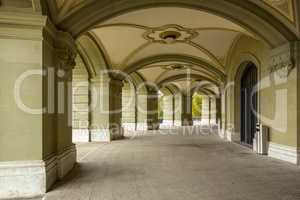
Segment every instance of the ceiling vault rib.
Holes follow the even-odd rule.
[[[90,38],[93,43],[94,41],[94,45],[95,44],[102,55],[106,64],[109,70],[110,69],[112,68],[112,64],[111,59],[104,46],[99,38],[92,32],[88,32],[87,31],[86,36]]]
[[[95,69],[92,63],[92,62],[89,57],[87,52],[86,52],[84,48],[80,43],[79,41],[77,44],[78,51],[82,58],[84,62],[89,64],[86,66],[89,66],[90,70],[92,70],[94,75],[96,75],[97,74]]]
[[[226,77],[223,71],[204,61],[199,58],[194,58],[189,56],[173,54],[169,55],[168,54],[164,54],[164,55],[148,57],[144,59],[138,61],[128,66],[127,67],[124,71],[129,73],[135,71],[144,67],[145,66],[159,62],[164,61],[169,61],[173,62],[175,61],[186,62],[200,66],[205,69],[211,72],[217,76],[220,80],[224,81]]]
[[[187,45],[188,44],[196,48],[201,51],[205,54],[220,66],[217,67],[221,67],[224,68],[223,64],[222,64],[216,56],[208,50],[200,45],[195,43],[191,41],[187,41]]]
[[[147,42],[143,44],[138,47],[127,56],[122,63],[121,66],[124,67],[127,65],[131,58],[132,58],[140,51],[144,49],[153,43],[149,42],[151,41],[147,41]]]
[[[172,76],[162,80],[156,84],[158,84],[158,86],[159,86],[169,82],[173,82],[179,79],[187,78],[198,79],[205,80],[210,82],[218,86],[219,85],[221,84],[219,83],[214,80],[212,80],[206,77],[196,74],[191,74],[188,76],[184,74],[180,74],[178,75]]]
[[[148,30],[151,28],[146,26],[136,24],[126,23],[111,23],[113,24],[109,24],[97,25],[91,28],[92,29],[99,29],[104,28],[117,26],[122,27],[130,27],[137,28],[141,29]]]

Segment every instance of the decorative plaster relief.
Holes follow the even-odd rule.
[[[295,67],[294,57],[292,49],[290,44],[280,47],[273,50],[272,55],[271,65],[269,68],[270,74],[275,73],[281,78],[287,78],[292,69]]]
[[[282,14],[289,19],[289,20],[294,21],[294,19],[293,0],[262,0],[264,1],[271,6],[277,10]]]
[[[186,64],[178,64],[175,63],[175,64],[164,65],[163,64],[162,69],[169,70],[178,70],[176,71],[180,70],[189,69],[193,66]]]
[[[157,42],[167,44],[172,44],[178,42],[186,42],[190,41],[196,37],[198,36],[198,32],[192,29],[188,29],[178,25],[173,24],[175,25],[167,25],[160,27],[151,29],[144,33],[144,35],[143,35],[145,39],[151,42]]]

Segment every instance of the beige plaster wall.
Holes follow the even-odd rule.
[[[40,160],[56,151],[55,146],[55,137],[56,133],[55,128],[54,114],[32,114],[25,112],[19,108],[16,102],[14,94],[15,83],[21,75],[29,70],[41,70],[47,66],[52,64],[52,52],[47,50],[47,45],[41,41],[37,40],[7,39],[0,38],[0,74],[2,75],[0,81],[1,85],[0,94],[0,125],[1,129],[0,136],[0,161],[29,160]],[[43,79],[41,75],[32,75],[25,79],[21,85],[20,92],[21,102],[31,109],[40,109],[47,104],[47,93],[42,89],[47,87],[47,79]],[[43,51],[45,57],[43,60]]]
[[[237,41],[228,61],[228,68],[227,72],[228,76],[226,92],[226,120],[227,134],[231,135],[232,140],[239,141],[240,139],[240,112],[239,79],[242,73],[240,66],[243,66],[244,61],[251,61],[258,67],[258,76],[260,81],[258,97],[259,101],[258,111],[260,123],[269,127],[270,127],[270,141],[274,143],[295,147],[297,143],[297,83],[296,78],[297,70],[295,69],[292,71],[286,80],[280,79],[275,75],[275,83],[278,83],[275,87],[274,82],[274,76],[270,74],[269,68],[270,64],[271,49],[268,48],[261,43],[248,37],[244,36]],[[287,112],[287,119],[285,119],[285,112]]]

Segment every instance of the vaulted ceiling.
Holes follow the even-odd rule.
[[[88,38],[98,46],[104,54],[109,66],[113,69],[121,70],[130,73],[137,72],[148,82],[159,84],[175,83],[189,77],[191,81],[197,81],[206,80],[218,85],[224,80],[226,63],[229,53],[235,42],[242,36],[251,37],[256,40],[255,34],[243,27],[224,18],[202,11],[185,8],[175,7],[157,7],[153,8],[142,9],[126,13],[107,20],[94,26],[90,31],[80,37],[79,40],[86,49],[85,51],[90,51],[91,45],[84,44],[83,38]]]
[[[143,0],[139,1],[123,0],[6,0],[0,0],[0,9],[9,10],[17,8],[42,12],[47,8],[55,25],[62,29],[71,33],[77,40],[80,55],[85,57],[86,64],[93,66],[89,73],[96,74],[100,70],[107,68],[121,70],[128,73],[136,73],[145,81],[163,85],[174,84],[180,90],[197,83],[207,81],[215,85],[219,85],[224,81],[228,58],[232,49],[240,37],[250,37],[255,40],[259,40],[271,48],[280,45],[289,40],[300,38],[299,15],[300,4],[298,0],[244,0],[240,1],[224,0],[197,1],[189,0]]]
[[[110,68],[124,71],[128,73],[138,73],[145,81],[157,84],[161,87],[171,85],[175,86],[180,91],[184,91],[189,87],[198,87],[200,82],[209,82],[210,88],[212,85],[219,86],[225,79],[226,64],[230,53],[236,42],[242,37],[250,37],[255,40],[260,40],[256,32],[246,26],[242,25],[220,16],[204,11],[184,7],[172,6],[164,6],[162,7],[153,7],[134,10],[119,14],[96,24],[86,32],[79,37],[79,40],[84,37],[88,38],[101,50],[107,63]],[[87,45],[81,43],[88,52],[91,45]]]

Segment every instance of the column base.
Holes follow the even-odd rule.
[[[111,137],[110,130],[108,129],[101,129],[97,130],[91,130],[91,141],[94,142],[111,142]]]
[[[72,132],[72,140],[74,143],[81,142],[89,142],[89,130],[87,129],[73,129]]]
[[[135,131],[136,129],[136,124],[134,123],[122,123],[122,126],[126,132],[126,130],[131,131]]]
[[[148,124],[146,123],[140,122],[142,123],[137,123],[137,131],[144,131],[148,130]]]
[[[91,130],[91,141],[94,142],[111,142],[112,140],[116,140],[123,139],[124,137],[124,130],[122,126],[118,132],[119,133],[113,133],[113,130],[107,129]]]
[[[59,155],[51,156],[47,160],[26,161],[22,161],[0,162],[0,199],[30,198],[39,197],[45,194],[58,179],[61,179],[70,172],[73,168],[76,162],[76,151],[75,144],[67,149]]]
[[[274,158],[294,164],[299,165],[300,165],[300,151],[298,148],[284,145],[274,143],[270,142],[268,146],[268,156]]]
[[[76,162],[77,154],[76,150],[76,146],[74,145],[71,146],[65,149],[62,153],[57,156],[57,174],[59,179],[61,179],[65,177],[73,168]]]
[[[173,127],[174,126],[173,121],[174,120],[162,120],[164,121],[160,124],[160,128],[163,129],[168,129]]]
[[[180,127],[181,125],[182,127],[182,121],[180,120],[175,120],[174,122],[174,126]]]
[[[124,139],[124,128],[122,127],[117,128],[119,129],[114,129],[110,130],[111,136],[111,140],[117,140]]]
[[[201,121],[201,125],[206,125],[210,124],[210,120],[208,119],[202,119]]]

